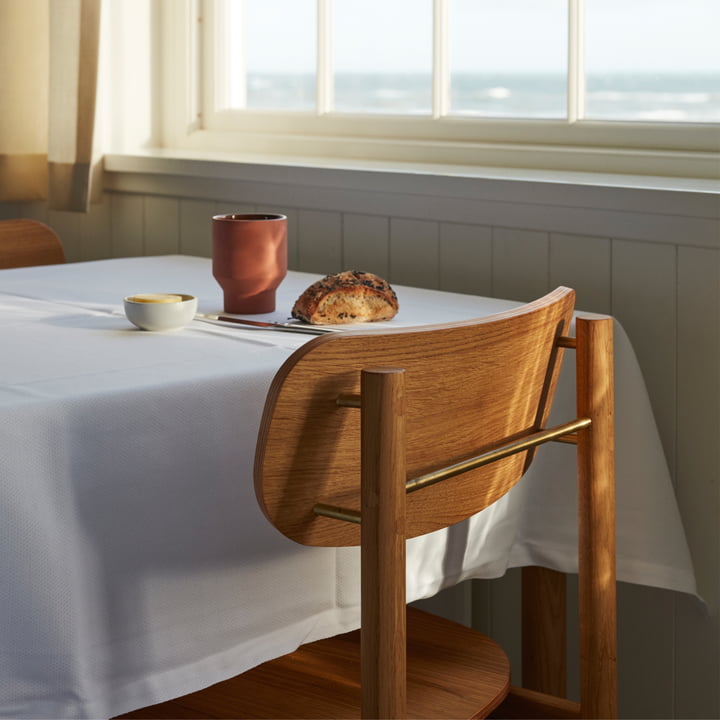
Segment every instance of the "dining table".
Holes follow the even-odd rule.
[[[262,514],[253,490],[253,454],[266,396],[277,369],[313,335],[197,319],[175,332],[147,332],[134,327],[124,315],[123,297],[140,293],[185,293],[198,297],[198,314],[222,314],[223,297],[207,258],[174,255],[120,258],[0,271],[0,718],[105,718],[172,698],[226,679],[308,642],[359,627],[359,548],[311,548],[296,544],[279,533]],[[501,577],[509,568],[537,565],[567,573],[577,573],[577,503],[574,446],[551,443],[540,450],[524,481],[497,503],[463,523],[407,541],[407,598],[414,602],[468,579]],[[615,320],[615,398],[618,580],[696,594],[694,573],[670,475],[643,377],[628,336]],[[381,331],[485,316],[517,306],[521,302],[395,285],[400,312],[388,322],[344,326],[342,332]],[[287,322],[295,299],[321,275],[290,271],[277,291],[276,311],[249,319]],[[575,411],[573,362],[564,363],[550,422],[572,419]]]

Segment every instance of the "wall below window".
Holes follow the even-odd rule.
[[[720,453],[720,195],[700,190],[684,190],[616,180],[600,185],[585,179],[530,180],[505,177],[488,178],[365,169],[350,171],[328,168],[138,159],[127,161],[118,156],[107,158],[103,202],[86,215],[51,212],[41,203],[0,205],[0,217],[32,216],[52,224],[63,238],[70,261],[137,255],[180,253],[209,256],[211,215],[222,212],[283,211],[289,216],[290,268],[321,274],[349,268],[372,270],[394,283],[523,300],[532,299],[563,283],[578,290],[578,309],[614,314],[626,329],[642,366],[673,479],[705,607],[693,597],[621,583],[619,595],[620,706],[622,717],[720,718]],[[474,583],[470,608],[467,588],[448,593],[446,600],[518,652],[519,601],[513,597],[519,580],[514,571],[499,581]]]

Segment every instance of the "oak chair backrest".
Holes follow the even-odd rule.
[[[52,229],[43,223],[29,219],[11,219],[0,221],[0,269],[5,269],[41,265],[60,264],[65,262],[65,253],[60,239]]]
[[[287,536],[303,544],[336,546],[359,544],[359,528],[306,512],[317,502],[360,509],[360,412],[337,404],[337,397],[360,394],[360,370],[375,367],[399,367],[405,370],[407,447],[406,457],[408,479],[464,459],[540,428],[545,422],[562,352],[554,342],[568,331],[575,293],[563,288],[515,311],[476,320],[418,329],[320,336],[296,351],[278,372],[270,391],[257,452],[256,480],[259,500],[269,519]],[[483,509],[505,493],[520,477],[529,460],[526,452],[408,495],[407,532],[408,538],[453,524]]]
[[[607,483],[607,455],[612,449],[612,428],[607,426],[607,362],[591,363],[590,372],[578,369],[579,417],[552,431],[545,428],[565,347],[575,346],[569,335],[575,291],[560,288],[538,300],[508,312],[474,320],[421,328],[324,335],[299,348],[278,371],[268,395],[256,450],[255,482],[257,498],[266,516],[282,533],[301,544],[321,546],[361,545],[363,694],[364,716],[400,715],[403,656],[405,587],[404,540],[459,522],[489,506],[510,490],[529,466],[537,444],[554,437],[576,437],[582,457],[579,466],[587,484]],[[602,595],[601,603],[589,599],[584,624],[592,635],[582,648],[602,665],[615,649],[605,630],[614,630],[613,615],[599,637],[592,637],[593,614],[614,611],[614,595],[608,600],[606,584],[599,590],[594,578],[611,563],[614,584],[614,546],[610,547],[606,523],[598,537],[592,506],[585,531],[581,521],[581,573],[588,578],[587,591]],[[599,706],[586,712],[611,717],[614,700],[614,665],[610,662],[599,690],[595,678],[585,694],[600,696]],[[605,543],[612,554],[597,567],[596,543]],[[595,357],[598,344],[588,343],[577,355]],[[598,327],[606,329],[611,320],[602,319]]]

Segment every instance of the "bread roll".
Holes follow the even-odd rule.
[[[367,272],[351,270],[327,276],[308,287],[296,301],[292,310],[292,316],[309,323],[318,325],[369,322],[392,319],[398,311],[398,301],[395,293],[388,283],[376,275]]]

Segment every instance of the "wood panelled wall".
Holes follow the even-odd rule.
[[[86,216],[52,212],[39,203],[0,205],[0,217],[30,216],[47,221],[61,233],[70,261],[126,256],[176,253],[210,255],[210,216],[218,212],[281,211],[289,215],[290,267],[322,274],[352,267],[373,270],[394,283],[523,300],[533,299],[561,283],[577,289],[579,309],[615,314],[629,334],[644,372],[668,460],[693,557],[700,592],[708,606],[691,597],[667,591],[622,584],[619,595],[620,710],[625,718],[720,718],[720,529],[720,218],[718,194],[520,181],[293,168],[264,169],[257,165],[237,174],[224,165],[181,165],[164,174],[149,166],[145,171],[125,167],[118,161],[107,163],[103,201]],[[446,592],[445,605],[456,608],[518,652],[518,605],[513,596],[519,576],[513,571],[504,578]]]

